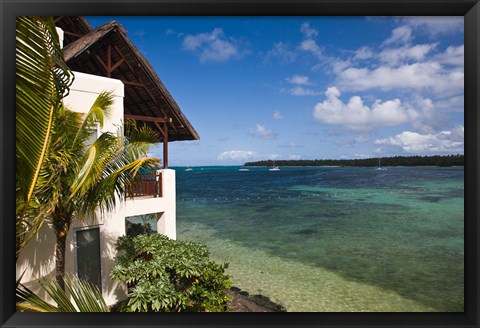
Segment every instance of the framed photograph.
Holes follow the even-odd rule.
[[[2,57],[1,82],[2,115],[1,206],[4,219],[1,224],[1,327],[188,327],[207,326],[364,327],[378,326],[433,327],[479,327],[479,290],[479,116],[480,6],[478,1],[370,1],[326,0],[304,1],[154,0],[142,2],[126,1],[2,2]],[[141,158],[121,204],[76,221],[73,209],[67,224],[45,224],[18,254],[18,237],[14,238],[14,204],[18,205],[19,182],[12,175],[26,164],[18,153],[18,130],[14,50],[20,16],[52,16],[58,31],[66,64],[75,73],[63,103],[81,113],[89,113],[91,104],[104,96],[114,114],[90,126],[83,145],[89,149],[106,135],[125,139],[133,148],[141,129],[151,129],[155,146],[131,150]],[[90,282],[111,313],[42,313],[16,311],[16,281],[21,277],[22,285],[37,291],[37,277],[57,274],[59,270]],[[171,269],[153,275],[133,267],[150,267],[156,256]],[[155,253],[162,249],[180,253],[187,265]],[[82,168],[71,189],[77,196],[87,173]],[[70,206],[61,207],[61,198],[54,203],[63,219]],[[167,295],[164,302],[144,301],[160,293]],[[101,161],[93,154],[75,165]],[[150,236],[160,236],[142,249],[138,247]],[[63,261],[58,260],[59,239],[63,238]],[[167,280],[175,291],[168,295]]]

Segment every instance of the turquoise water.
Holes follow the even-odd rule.
[[[183,168],[177,168],[177,239],[197,241],[206,244],[215,260],[230,263],[228,271],[237,286],[252,293],[261,293],[282,304],[290,311],[330,312],[335,311],[398,311],[403,312],[464,311],[464,168],[409,167],[392,167],[385,171],[376,171],[371,168],[321,167],[284,167],[278,172],[271,172],[266,168],[250,168],[250,172],[239,172],[237,167],[203,167],[186,173]]]

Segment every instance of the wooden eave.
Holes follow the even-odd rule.
[[[166,140],[170,141],[183,140],[199,140],[199,136],[166,88],[150,64],[126,36],[127,31],[114,20],[97,28],[68,44],[64,49],[65,60],[72,70],[90,74],[114,78],[123,81],[125,90],[124,107],[125,116],[135,116],[137,121],[150,126],[159,132],[160,142],[164,140],[165,130],[158,118],[166,121],[168,136]],[[142,121],[140,117],[146,118]]]

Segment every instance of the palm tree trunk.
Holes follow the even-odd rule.
[[[65,215],[60,217],[53,217],[53,224],[56,236],[55,257],[55,278],[58,284],[65,290],[64,279],[65,273],[66,241],[68,232],[70,228],[71,216]]]
[[[65,260],[66,238],[66,234],[62,235],[62,236],[57,234],[55,252],[55,278],[57,282],[62,288],[64,291],[65,289],[64,280],[63,278],[65,274]]]

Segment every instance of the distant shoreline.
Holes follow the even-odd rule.
[[[355,167],[398,166],[432,166],[441,167],[464,166],[464,155],[454,155],[440,156],[402,156],[360,159],[346,159],[336,160],[332,159],[300,160],[275,160],[275,166],[316,166],[339,167]],[[243,165],[252,167],[257,166],[272,166],[273,160],[261,160],[263,161],[248,162]]]

